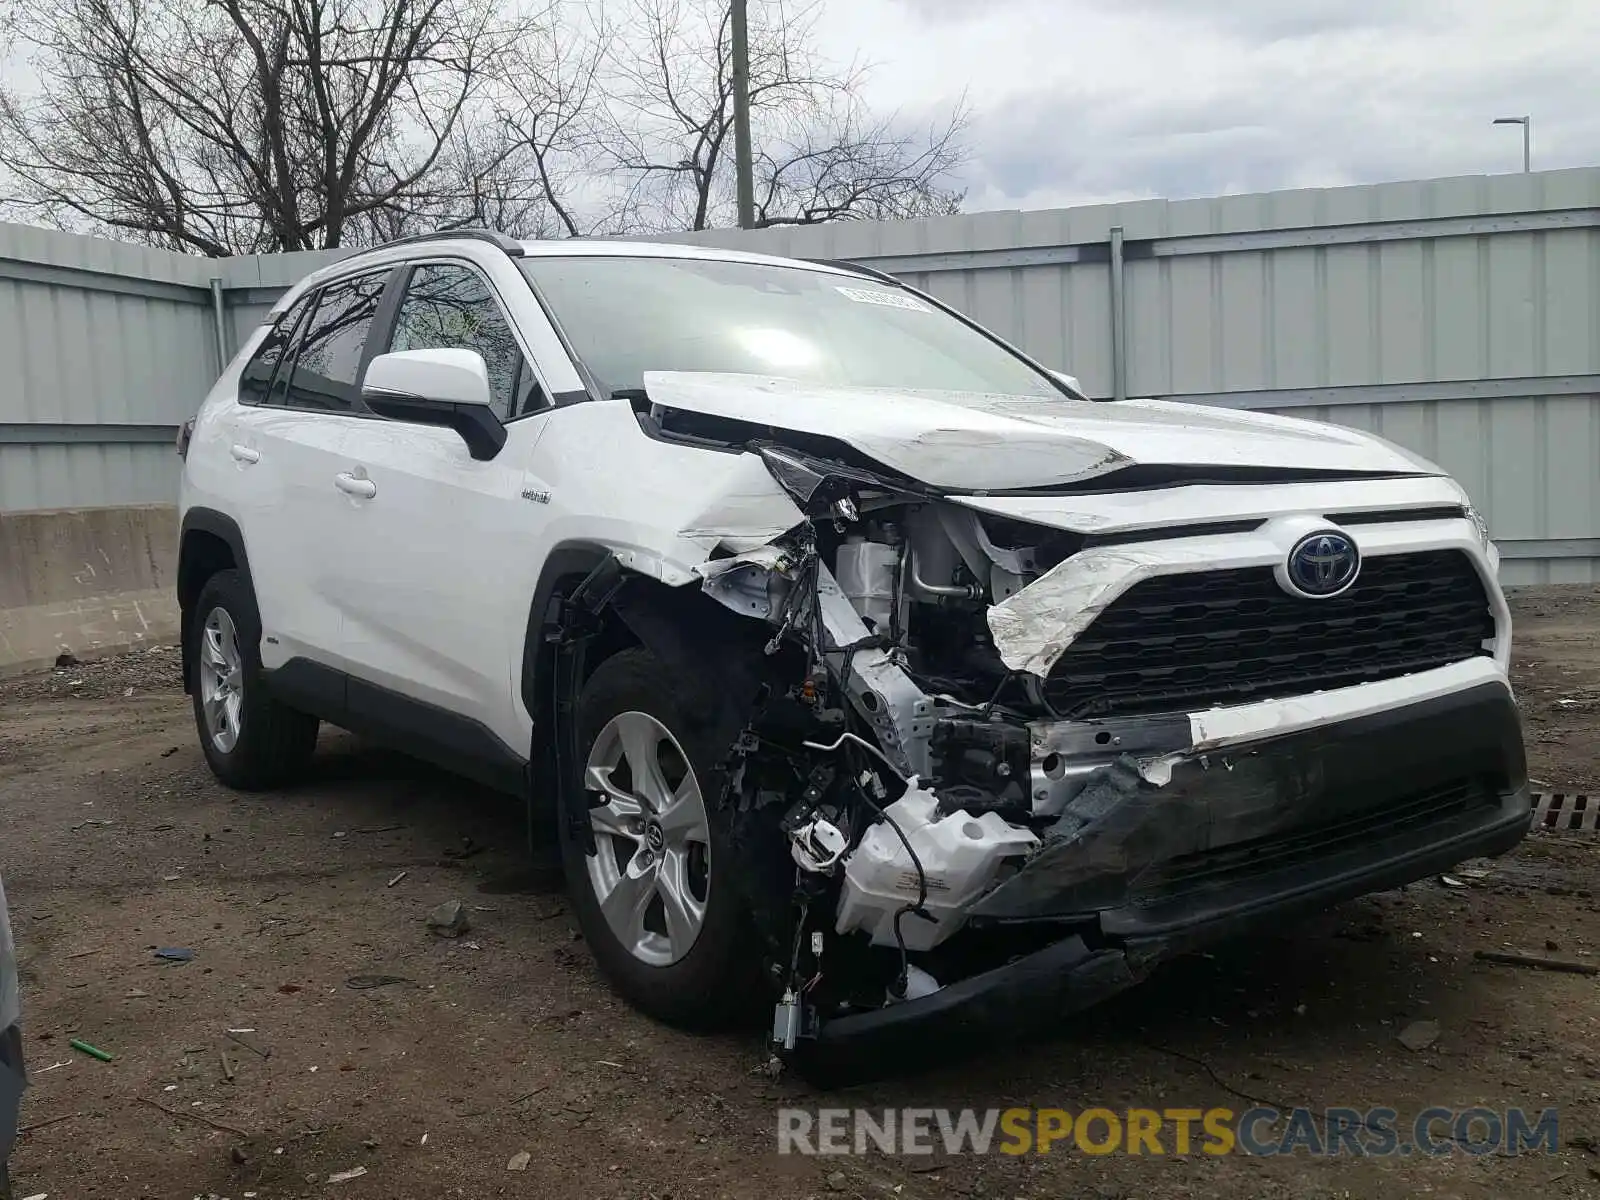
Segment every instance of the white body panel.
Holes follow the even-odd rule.
[[[1325,471],[1442,474],[1437,467],[1387,442],[1353,430],[1275,416],[1153,401],[1101,404],[1064,399],[898,389],[834,388],[763,376],[677,372],[645,372],[646,390],[654,404],[839,439],[881,463],[928,484],[962,490],[993,490],[1048,486],[1090,478],[1129,464],[1251,466]]]
[[[361,469],[378,489],[370,501],[330,494],[325,528],[337,544],[345,658],[354,674],[380,685],[471,718],[486,726],[509,746],[526,752],[533,727],[520,693],[520,674],[531,601],[547,557],[564,542],[611,547],[629,568],[678,586],[723,541],[761,544],[802,520],[754,455],[724,455],[649,440],[624,402],[596,402],[551,410],[511,423],[505,448],[490,462],[474,462],[454,432],[444,429],[365,420],[346,446],[346,470]]]
[[[283,409],[254,408],[239,404],[235,398],[240,368],[259,343],[264,330],[258,330],[214,388],[198,414],[180,486],[180,509],[211,508],[234,520],[243,536],[263,626],[262,663],[271,669],[298,655],[337,665],[341,658],[340,618],[328,545],[314,535],[337,497],[332,478],[338,472],[346,420]]]
[[[508,563],[517,560],[523,577],[547,509],[519,498],[523,489],[534,487],[526,467],[550,414],[539,414],[511,424],[505,448],[491,461],[475,461],[454,430],[351,417],[341,470],[371,480],[371,498],[331,492],[320,534],[330,545],[343,633],[341,658],[355,676],[486,725],[509,745],[527,747],[528,731],[509,706],[531,592],[508,585]]]
[[[1053,496],[953,496],[954,502],[998,516],[1088,534],[1115,534],[1174,526],[1312,513],[1320,515],[1374,513],[1467,504],[1466,494],[1456,482],[1440,475],[1306,483],[1191,485],[1167,488]]]

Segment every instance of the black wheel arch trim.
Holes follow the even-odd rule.
[[[561,625],[560,597],[614,557],[613,549],[600,543],[577,539],[559,542],[547,555],[530,604],[524,641],[520,677],[520,696],[532,722],[532,743],[529,749],[527,829],[530,848],[537,855],[542,833],[559,829],[558,817],[562,807],[560,738],[574,735],[560,714],[575,705],[576,696],[569,696],[565,705],[557,703],[558,648],[553,636]]]
[[[534,804],[529,813],[530,835],[536,826],[553,820],[560,811],[562,769],[557,747],[576,748],[575,729],[570,727],[583,677],[597,662],[568,663],[568,671],[561,671],[557,636],[563,624],[562,596],[615,560],[614,549],[596,542],[576,540],[559,543],[548,556],[531,601],[521,670],[521,695],[533,724],[533,745],[530,750],[530,790]],[[621,567],[624,582],[605,604],[635,639],[685,678],[703,677],[708,666],[716,671],[718,692],[727,695],[754,694],[770,661],[761,651],[771,633],[765,625],[729,611],[691,585],[675,587]],[[742,711],[738,704],[723,707],[724,725],[715,732],[730,744],[738,732],[729,722]],[[557,695],[564,688],[574,694]]]
[[[548,723],[549,714],[540,712],[549,705],[547,682],[554,664],[554,648],[548,644],[546,635],[559,625],[559,612],[554,604],[563,582],[578,582],[614,554],[612,549],[600,543],[583,540],[569,540],[557,544],[547,555],[531,601],[524,642],[520,678],[520,693],[526,709],[533,721],[537,740],[542,714]]]
[[[254,589],[242,530],[234,519],[214,509],[194,506],[185,512],[180,525],[176,588],[180,604],[180,645],[182,677],[186,693],[192,688],[191,633],[193,616],[192,607],[183,603],[184,596],[197,596],[205,581],[191,579],[192,561],[184,550],[192,533],[203,533],[217,538],[227,545],[237,568]]]

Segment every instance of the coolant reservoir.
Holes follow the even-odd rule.
[[[905,794],[885,811],[899,826],[914,849],[926,875],[927,897],[924,908],[937,919],[933,923],[907,912],[899,922],[907,949],[928,950],[958,930],[965,921],[964,908],[995,883],[1005,859],[1025,856],[1040,844],[1030,830],[1011,824],[992,811],[975,817],[962,810],[940,817],[935,796],[912,780]],[[868,931],[874,944],[895,947],[894,918],[897,911],[918,900],[918,874],[904,844],[886,820],[872,825],[845,861],[845,878],[840,897],[836,925],[837,932]]]
[[[841,590],[861,616],[872,623],[876,632],[887,633],[890,627],[895,591],[895,580],[899,562],[899,548],[891,544],[867,541],[853,536],[838,548],[835,574]]]

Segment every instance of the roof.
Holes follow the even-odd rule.
[[[526,241],[519,243],[527,257],[658,257],[729,261],[805,268],[838,274],[851,274],[847,268],[837,265],[750,252],[702,244],[645,240],[595,240],[578,238],[573,239]]]
[[[514,258],[567,257],[649,257],[723,261],[806,269],[848,277],[863,275],[883,276],[867,268],[852,269],[849,264],[787,258],[694,243],[641,240],[601,240],[582,238],[520,241],[490,230],[462,229],[431,234],[414,235],[355,252],[308,274],[283,293],[273,305],[268,318],[274,318],[286,308],[291,298],[331,279],[341,278],[366,263],[398,262],[424,254],[431,248],[470,245],[497,248]]]

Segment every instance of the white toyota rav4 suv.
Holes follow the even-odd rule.
[[[868,269],[676,245],[517,241],[471,230],[382,246],[316,272],[284,295],[185,428],[180,573],[186,675],[205,755],[223,782],[247,789],[285,784],[309,760],[321,720],[373,737],[520,797],[561,848],[576,914],[599,965],[630,1001],[666,1020],[704,1025],[766,994],[777,1046],[823,1074],[866,1074],[883,1056],[1052,1020],[1137,982],[1163,957],[1514,846],[1530,823],[1520,724],[1507,679],[1510,629],[1493,547],[1462,489],[1433,465],[1381,439],[1324,424],[1153,401],[1101,403],[933,298]]]

